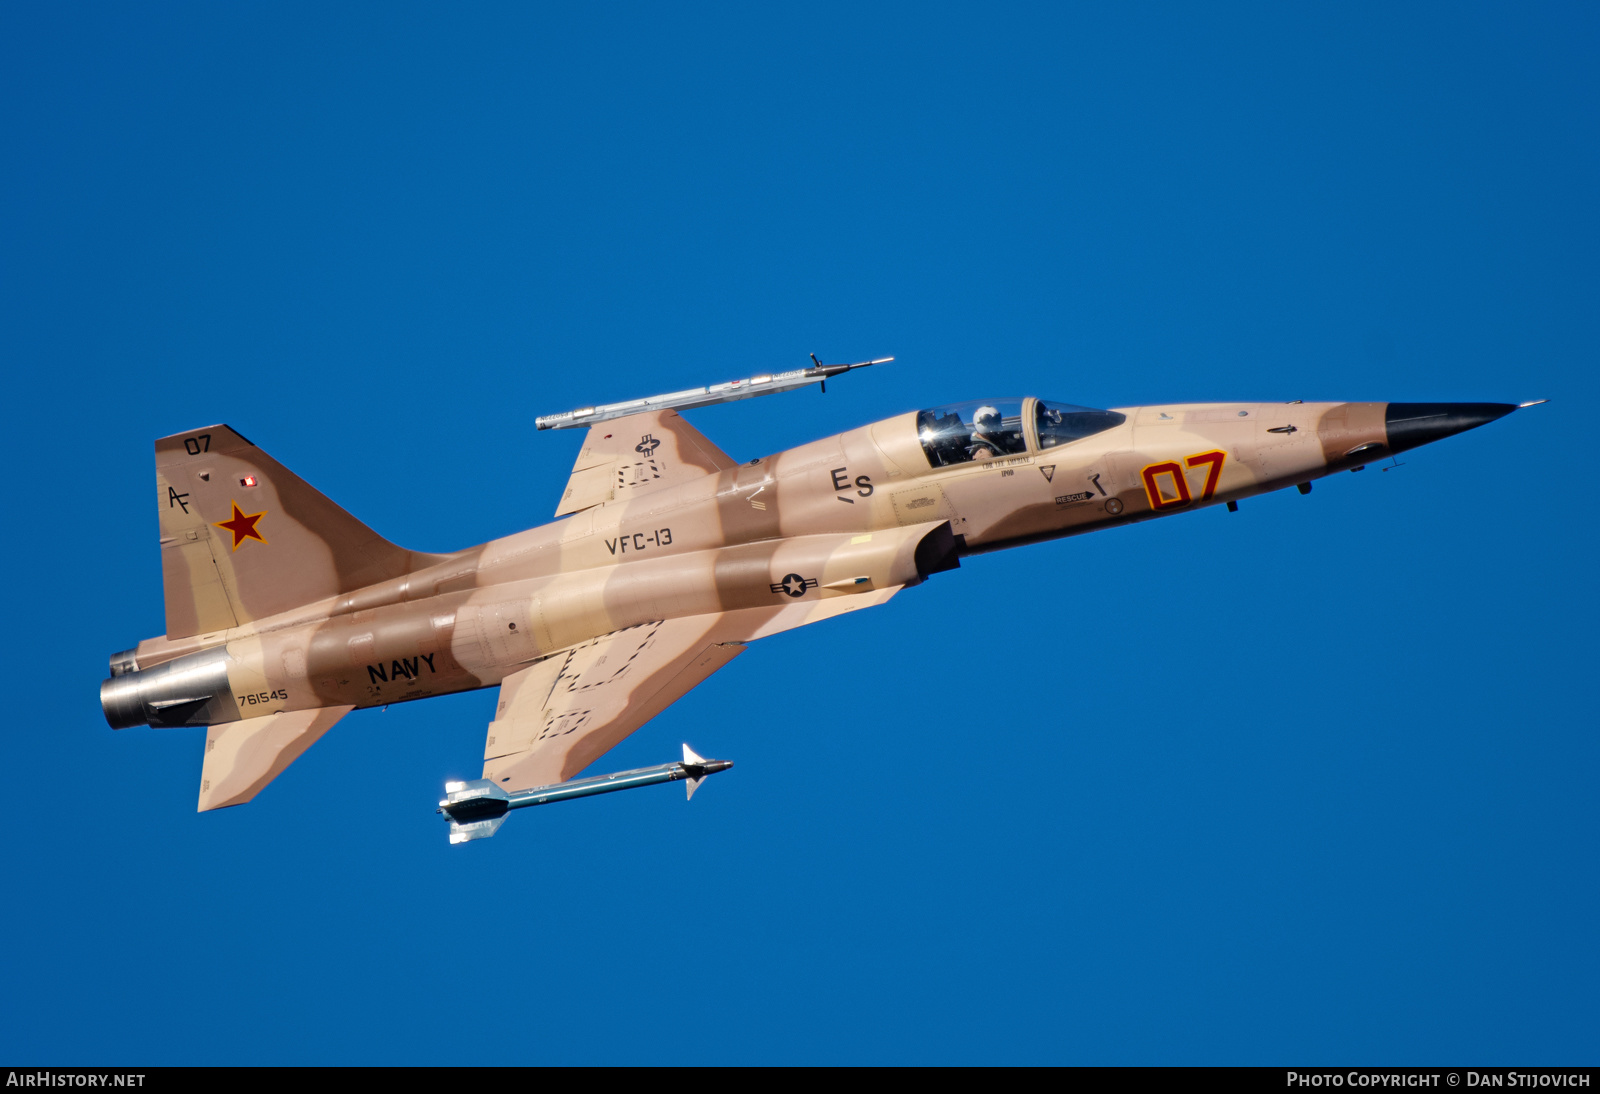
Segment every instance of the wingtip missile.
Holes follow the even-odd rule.
[[[713,385],[622,402],[581,408],[566,412],[536,417],[535,424],[539,430],[569,428],[588,425],[629,415],[667,409],[679,410],[696,408],[786,391],[816,383],[825,384],[827,379],[855,369],[892,362],[895,358],[889,357],[852,363],[823,364],[812,354],[814,366],[780,373],[769,373]]]
[[[485,779],[452,781],[445,783],[446,797],[439,802],[437,811],[450,820],[449,843],[456,844],[494,836],[511,810],[673,781],[687,780],[689,799],[704,778],[733,767],[732,761],[704,759],[684,743],[683,761],[603,775],[556,784],[509,791]]]

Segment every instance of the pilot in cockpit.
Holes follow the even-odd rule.
[[[1003,428],[1003,418],[999,410],[993,406],[986,405],[978,407],[973,416],[973,430],[967,450],[969,459],[980,460],[992,458],[1002,455],[1006,450],[1001,436]]]

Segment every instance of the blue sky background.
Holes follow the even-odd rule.
[[[12,830],[0,848],[0,1059],[31,1063],[1035,1062],[1600,1063],[1595,533],[1600,11],[1590,4],[640,6],[12,4],[0,8],[0,349],[5,365],[8,726],[0,745]],[[445,778],[476,774],[493,691],[353,714],[248,807],[195,815],[201,732],[106,729],[96,698],[108,654],[164,629],[150,477],[155,436],[226,420],[393,541],[452,550],[548,520],[580,437],[534,433],[534,415],[800,365],[811,350],[828,361],[894,354],[898,362],[811,392],[690,413],[700,428],[741,460],[924,405],[1023,392],[1095,405],[1235,399],[1554,400],[1367,472],[1221,509],[975,559],[878,609],[766,640],[616,750],[601,770],[672,760],[680,740],[739,764],[686,804],[673,786],[516,815],[493,841],[452,849],[433,810]]]

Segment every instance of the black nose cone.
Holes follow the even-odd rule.
[[[1394,452],[1405,451],[1468,430],[1495,420],[1518,408],[1515,404],[1481,403],[1389,403],[1385,414],[1389,449]]]

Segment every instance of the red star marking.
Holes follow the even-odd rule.
[[[256,539],[264,544],[267,542],[257,530],[256,526],[258,521],[265,516],[265,512],[249,515],[243,513],[237,503],[232,501],[232,519],[224,522],[215,522],[215,526],[229,530],[233,536],[232,548],[235,552],[246,539]]]

